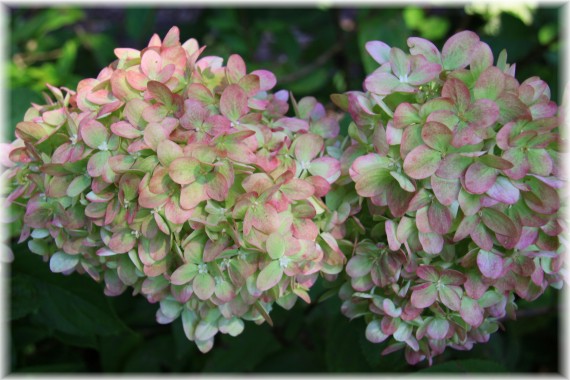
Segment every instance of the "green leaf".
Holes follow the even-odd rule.
[[[27,20],[24,27],[18,28],[14,28],[11,38],[12,42],[22,42],[39,37],[68,25],[74,24],[81,20],[85,17],[85,13],[81,10],[73,8],[66,8],[58,7],[39,12],[34,18]]]
[[[41,257],[27,253],[17,254],[13,266],[13,272],[27,276],[34,285],[37,291],[39,302],[39,308],[38,315],[42,322],[56,330],[69,334],[78,335],[86,335],[95,334],[104,335],[113,334],[124,330],[124,326],[110,306],[108,297],[104,296],[102,287],[90,278],[76,274],[65,276],[55,274],[50,272],[47,265],[43,263]]]
[[[430,367],[416,371],[420,373],[467,373],[465,374],[474,373],[502,373],[507,372],[507,369],[502,365],[496,362],[490,360],[472,359],[467,359],[463,360],[456,360],[434,365]]]
[[[369,372],[371,368],[367,361],[362,359],[362,352],[357,348],[359,344],[359,340],[365,330],[365,325],[362,318],[350,321],[341,315],[337,315],[333,319],[329,326],[326,336],[325,356],[327,371],[334,372]],[[380,355],[380,348],[376,355]]]
[[[38,293],[31,278],[27,276],[15,275],[10,280],[10,295],[11,299],[10,306],[10,319],[14,320],[22,318],[33,312],[37,311],[39,307]]]
[[[57,62],[57,68],[59,72],[66,76],[73,72],[74,66],[76,61],[79,42],[75,39],[71,39],[64,44],[61,49],[61,55]]]
[[[155,16],[155,10],[151,8],[127,8],[125,11],[125,26],[127,35],[135,41],[139,43],[146,39],[148,39],[152,32]]]
[[[166,369],[173,370],[177,364],[173,359],[175,356],[175,345],[172,336],[161,334],[145,340],[143,345],[139,345],[128,357],[124,363],[124,372],[153,372],[157,373]]]
[[[128,359],[134,352],[144,341],[142,335],[129,333],[127,334],[120,334],[101,337],[98,341],[98,351],[101,357],[101,365],[104,372],[122,372]]]
[[[325,85],[329,80],[329,70],[324,67],[311,72],[309,75],[306,75],[288,84],[288,89],[297,96],[303,96],[312,93]]]
[[[272,330],[266,325],[261,326],[248,326],[242,334],[236,337],[222,335],[220,345],[216,347],[208,357],[204,367],[204,372],[230,372],[235,373],[248,371],[252,371],[259,365],[263,363],[282,347],[275,338]]]
[[[9,94],[9,125],[6,126],[3,133],[4,141],[9,141],[13,139],[16,124],[23,119],[26,111],[32,102],[39,104],[43,101],[42,97],[37,93],[26,87],[11,88]],[[14,86],[13,81],[11,86]]]
[[[384,9],[380,12],[361,12],[357,20],[358,30],[358,46],[360,50],[361,60],[368,75],[378,68],[378,63],[371,58],[365,48],[366,42],[376,40],[382,41],[390,46],[403,47],[407,46],[406,40],[410,35],[411,31],[407,27],[404,21],[400,10],[390,9]]]

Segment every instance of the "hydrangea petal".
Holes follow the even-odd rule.
[[[377,63],[382,64],[389,61],[390,57],[390,47],[383,42],[379,41],[370,41],[365,44],[365,48],[369,54]]]
[[[407,44],[410,49],[410,53],[413,55],[422,55],[430,62],[440,64],[441,62],[441,55],[439,51],[435,45],[431,42],[429,40],[417,37],[411,37],[407,39]]]
[[[487,250],[481,249],[477,255],[477,265],[482,274],[486,277],[493,279],[498,279],[502,275],[503,271],[503,259],[499,256]]]
[[[196,177],[200,170],[201,165],[199,161],[193,158],[189,157],[179,157],[171,162],[168,168],[168,173],[171,179],[175,182],[179,184],[184,185],[192,183],[196,181]]]
[[[513,236],[517,235],[517,231],[516,227],[511,219],[503,213],[499,211],[492,208],[483,208],[481,215],[481,219],[484,224],[490,229],[495,232],[502,235],[509,236]]]
[[[486,192],[495,184],[498,174],[496,169],[487,166],[480,162],[476,162],[470,165],[465,174],[465,189],[474,194],[482,194]]]
[[[341,174],[341,168],[340,161],[334,158],[330,157],[322,157],[316,159],[312,161],[309,168],[309,172],[313,175],[320,176],[324,178],[331,184],[335,182],[339,178]]]
[[[109,137],[109,131],[104,125],[99,122],[95,120],[87,120],[80,125],[80,131],[82,139],[85,143],[85,144],[94,149],[104,150],[106,149],[101,149],[107,141]]]
[[[457,287],[453,286],[444,286],[439,289],[438,294],[440,301],[446,306],[450,309],[455,311],[459,311],[461,303],[460,296],[456,290]]]
[[[220,99],[220,112],[229,119],[233,121],[237,121],[241,117],[248,113],[249,109],[247,103],[247,95],[243,89],[237,84],[233,84],[226,87],[223,92]]]
[[[441,153],[431,149],[425,145],[420,145],[412,150],[405,158],[403,167],[406,174],[415,179],[421,179],[426,178],[434,174],[438,168],[442,158]]]
[[[446,319],[440,318],[435,318],[430,321],[427,328],[427,335],[433,339],[444,339],[449,331],[449,323]]]
[[[279,261],[271,261],[267,266],[262,269],[257,278],[256,284],[259,289],[263,291],[270,289],[274,286],[280,281],[283,276],[283,269],[281,266]]]
[[[473,51],[480,39],[476,34],[470,31],[462,31],[449,38],[445,43],[442,49],[442,60],[444,69],[449,70],[453,70],[466,67],[471,61]]]
[[[477,301],[474,300],[469,297],[464,296],[461,301],[460,316],[470,325],[475,328],[479,327],[483,323],[484,317],[484,311]]]
[[[380,343],[387,339],[389,336],[382,331],[381,324],[380,320],[376,319],[368,323],[365,331],[365,335],[367,340],[373,343]]]
[[[194,278],[192,285],[193,285],[194,294],[201,300],[206,300],[210,298],[213,294],[215,290],[215,280],[210,274],[206,273],[198,273]]]
[[[426,283],[419,286],[412,291],[411,298],[411,302],[414,307],[421,309],[431,306],[435,302],[437,298],[438,292],[435,284]]]
[[[198,273],[198,268],[196,264],[190,263],[186,263],[176,269],[172,274],[170,280],[172,284],[177,285],[183,285],[188,283],[193,280]]]
[[[55,273],[60,273],[69,271],[75,268],[79,262],[80,257],[76,255],[69,255],[63,252],[56,252],[50,257],[49,266],[51,271]]]

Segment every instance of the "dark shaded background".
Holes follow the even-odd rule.
[[[360,90],[365,76],[376,67],[363,51],[364,41],[377,39],[401,48],[406,48],[406,38],[413,35],[431,39],[440,47],[447,38],[456,32],[467,29],[477,32],[492,48],[495,56],[506,47],[509,62],[517,62],[517,80],[538,75],[550,84],[554,101],[558,101],[559,39],[559,9],[542,7],[525,13],[521,4],[499,13],[487,9],[405,7],[376,9],[304,8],[235,9],[225,8],[95,8],[9,9],[8,59],[10,126],[4,130],[5,139],[13,139],[13,130],[31,102],[42,102],[41,92],[45,83],[72,88],[83,78],[96,76],[100,69],[112,61],[114,47],[144,48],[153,32],[163,37],[172,25],[179,25],[183,41],[192,37],[208,47],[205,54],[227,57],[232,53],[239,53],[248,64],[248,70],[263,68],[273,71],[278,77],[278,89],[285,88],[292,91],[297,99],[310,94],[330,106],[329,94],[349,90]],[[300,302],[288,313],[277,306],[271,314],[276,327],[246,323],[246,330],[238,337],[218,336],[213,350],[204,355],[185,339],[180,320],[162,327],[155,322],[156,305],[150,305],[143,297],[126,294],[115,298],[103,297],[102,287],[87,277],[51,274],[47,265],[24,244],[12,244],[15,257],[10,282],[11,319],[9,348],[11,372],[345,372],[559,372],[558,292],[549,290],[533,304],[521,302],[517,322],[505,321],[506,330],[493,335],[490,342],[467,352],[448,350],[429,368],[424,364],[413,367],[407,365],[401,353],[379,356],[386,344],[373,345],[364,338],[365,324],[361,318],[350,322],[340,314],[340,301],[334,297],[318,304],[307,305]],[[311,298],[315,300],[327,289],[320,283],[311,290]],[[12,236],[19,235],[19,224],[12,224]]]

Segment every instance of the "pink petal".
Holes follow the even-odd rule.
[[[320,136],[310,133],[306,133],[298,136],[295,140],[295,156],[299,162],[303,162],[308,163],[312,160],[322,151],[324,144],[323,140]]]
[[[286,130],[293,132],[297,132],[302,131],[306,132],[309,131],[309,125],[307,121],[296,118],[284,117],[277,120],[274,124],[275,127],[280,127]]]
[[[478,302],[468,297],[464,296],[461,302],[461,306],[460,313],[461,317],[470,325],[475,328],[479,327],[482,323],[484,319],[484,311]]]
[[[320,176],[324,178],[331,184],[335,182],[339,178],[341,174],[341,168],[340,161],[334,158],[330,157],[322,157],[312,161],[309,168],[309,172],[313,175]]]
[[[498,174],[497,170],[489,167],[479,162],[476,162],[470,165],[465,174],[465,186],[468,191],[475,194],[482,194],[486,192],[494,185],[497,178]]]
[[[491,188],[488,189],[487,193],[491,198],[495,199],[500,202],[506,204],[515,204],[520,197],[520,191],[513,185],[509,179],[501,176],[499,176],[496,181]]]
[[[438,77],[440,73],[442,68],[440,64],[436,63],[429,62],[427,59],[420,55],[416,56],[412,56],[411,59],[412,65],[411,69],[411,73],[408,77],[408,83],[417,86],[427,83],[433,80]]]
[[[433,43],[428,40],[422,38],[416,37],[411,37],[407,39],[407,44],[410,49],[410,53],[413,55],[423,55],[429,62],[440,64],[441,62],[441,55],[438,49]]]
[[[441,178],[436,175],[431,175],[431,181],[432,191],[433,191],[438,201],[442,204],[446,206],[450,206],[453,202],[457,200],[460,192],[461,186],[459,179],[449,179]]]
[[[411,302],[414,307],[421,309],[431,306],[435,301],[437,297],[438,292],[434,284],[426,283],[421,285],[414,289],[411,295]]]
[[[106,143],[109,137],[109,132],[107,128],[102,124],[96,120],[88,119],[84,119],[85,121],[80,124],[79,130],[82,138],[85,143],[90,147],[96,149],[100,149],[99,147],[104,143]]]
[[[447,207],[442,205],[439,202],[435,201],[428,207],[428,218],[431,229],[435,232],[440,234],[444,234],[448,232],[451,226],[452,218],[451,212]]]
[[[491,252],[481,249],[477,256],[477,264],[479,269],[484,276],[493,279],[498,279],[502,275],[503,271],[503,259],[499,256]]]
[[[162,60],[159,54],[152,49],[148,49],[142,56],[141,61],[141,69],[144,74],[151,79],[155,79],[155,78],[162,66]]]
[[[476,33],[469,31],[462,31],[449,38],[445,43],[442,49],[442,57],[443,65],[446,70],[452,70],[460,68],[465,68],[471,62],[473,50],[476,48],[477,44],[480,40]]]
[[[394,91],[394,89],[398,88],[401,84],[398,78],[396,78],[393,74],[384,72],[375,72],[366,78],[364,84],[364,88],[368,91],[381,95],[388,95]]]
[[[494,66],[491,66],[486,69],[479,77],[475,85],[474,92],[475,98],[480,99],[487,99],[494,100],[498,98],[503,91],[505,87],[505,74],[501,70]],[[497,112],[498,114],[498,107]]]
[[[442,89],[442,96],[448,98],[452,99],[459,113],[465,112],[469,107],[471,103],[471,98],[469,90],[465,84],[461,80],[453,78],[449,78],[445,83]]]
[[[431,149],[425,145],[420,145],[412,150],[405,158],[403,167],[406,174],[415,179],[421,179],[426,178],[435,173],[438,168],[442,158],[441,153]]]
[[[443,248],[444,241],[442,236],[436,233],[425,233],[419,232],[419,239],[423,249],[426,253],[431,254],[437,254],[441,252]]]
[[[383,42],[379,41],[370,41],[365,44],[365,48],[369,54],[377,63],[382,64],[389,61],[390,55],[390,47]]]
[[[250,73],[257,76],[260,78],[260,91],[268,91],[272,89],[276,84],[277,83],[275,75],[269,71],[265,70],[256,70]]]
[[[244,90],[237,84],[233,84],[226,87],[223,92],[220,99],[220,112],[230,120],[235,121],[249,112],[249,109],[247,105],[247,96]]]

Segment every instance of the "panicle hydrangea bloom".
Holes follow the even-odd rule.
[[[477,342],[486,342],[505,316],[514,317],[517,298],[531,301],[540,296],[548,286],[561,287],[563,278],[559,189],[563,186],[561,161],[558,106],[551,101],[548,85],[535,76],[520,83],[515,78],[515,65],[506,64],[506,52],[501,52],[495,65],[491,49],[472,32],[464,31],[453,36],[445,43],[441,52],[429,41],[419,38],[408,38],[409,54],[378,41],[367,42],[366,49],[381,66],[364,81],[365,92],[352,91],[331,96],[335,103],[350,114],[352,119],[341,160],[342,175],[326,199],[331,212],[329,229],[350,257],[346,269],[347,281],[340,289],[344,314],[351,318],[365,316],[367,324],[366,337],[375,344],[391,338],[385,354],[404,348],[407,361],[414,364],[442,353],[447,346],[462,350],[469,349]]]
[[[156,316],[159,323],[169,323],[181,316],[185,333],[204,352],[210,350],[217,332],[238,335],[244,328],[243,320],[270,321],[269,313],[274,303],[290,309],[298,297],[310,303],[308,292],[320,273],[332,275],[340,272],[346,260],[331,234],[321,228],[325,220],[325,207],[321,199],[340,175],[340,161],[327,154],[327,148],[333,149],[339,130],[338,120],[312,97],[293,102],[296,117],[287,117],[289,94],[285,91],[269,92],[277,83],[270,71],[258,70],[248,73],[244,61],[237,55],[230,56],[225,67],[221,57],[199,57],[204,50],[193,38],[180,45],[178,28],[173,27],[162,41],[156,34],[142,51],[121,48],[114,50],[118,60],[102,70],[96,78],[82,80],[75,91],[50,87],[54,100],[47,97],[47,105],[33,105],[16,128],[17,140],[10,145],[3,175],[12,188],[5,200],[17,214],[19,208],[25,225],[19,242],[27,240],[31,251],[44,257],[54,273],[88,273],[93,279],[104,282],[107,296],[119,295],[129,287],[160,306]]]

